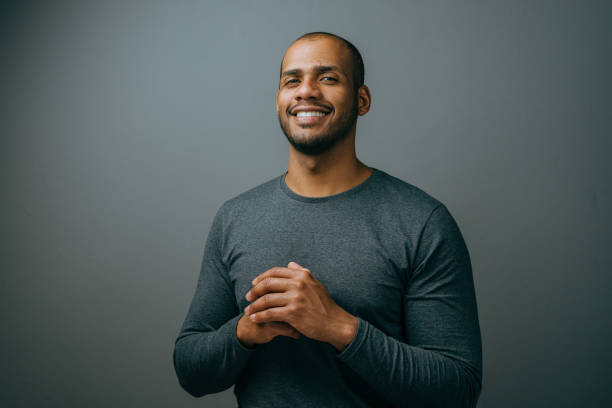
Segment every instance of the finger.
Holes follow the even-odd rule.
[[[282,322],[269,322],[271,323],[266,323],[264,324],[270,325],[273,329],[275,331],[283,335],[292,337],[297,339],[300,337],[300,333],[294,328],[290,325],[286,323]]]
[[[249,305],[244,310],[245,314],[250,314],[264,310],[268,308],[273,307],[284,306],[288,304],[290,300],[286,293],[268,293],[261,296]]]
[[[291,261],[293,262],[289,262],[288,267],[288,268],[295,269],[302,269],[306,270],[308,268],[305,268],[295,262]]]
[[[246,300],[253,301],[267,293],[272,292],[284,292],[289,290],[294,289],[299,285],[298,281],[293,279],[270,277],[263,280],[250,290],[249,290],[245,296]]]
[[[290,323],[285,320],[289,314],[287,307],[274,307],[255,313],[250,314],[249,318],[256,323],[262,323],[273,322],[271,321]]]
[[[256,277],[252,281],[253,286],[257,285],[260,281],[268,277],[274,277],[291,278],[297,276],[300,270],[292,268],[278,267],[274,267],[264,272]]]
[[[288,333],[288,332],[296,330],[290,324],[283,322],[275,321],[277,322],[272,321],[274,322],[263,323],[260,325],[264,326],[268,326],[274,330],[277,331],[284,331]]]

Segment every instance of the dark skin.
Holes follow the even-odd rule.
[[[245,295],[246,299],[253,302],[245,309],[245,314],[240,321],[245,320],[245,339],[238,338],[248,347],[267,342],[278,335],[284,335],[297,338],[302,334],[312,339],[330,343],[340,352],[350,343],[355,336],[358,322],[356,317],[347,312],[335,303],[322,283],[314,277],[311,271],[291,261],[287,267],[273,267],[254,279],[252,289]],[[284,326],[269,326],[280,322],[284,323]]]
[[[339,40],[328,37],[323,38],[298,40],[289,47],[283,60],[281,71],[288,74],[281,75],[276,105],[279,118],[295,140],[329,137],[347,117],[357,97],[357,111],[359,116],[366,114],[370,106],[370,91],[364,84],[355,92],[351,70],[350,53]],[[286,266],[275,266],[257,276],[252,282],[253,287],[244,297],[251,303],[238,323],[237,336],[241,343],[250,348],[266,343],[279,335],[297,338],[301,335],[333,345],[338,352],[343,351],[356,335],[358,319],[339,306],[331,297],[325,287],[307,267],[291,262]],[[285,181],[288,187],[300,195],[315,197],[337,194],[362,183],[371,175],[372,170],[357,159],[355,152],[356,125],[352,125],[346,135],[328,150],[316,155],[305,154],[290,146],[288,171]],[[304,119],[292,114],[292,108],[323,105],[329,113],[323,117]]]

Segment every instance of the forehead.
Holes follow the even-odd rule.
[[[326,37],[320,37],[318,38],[308,38],[299,40],[292,44],[286,52],[282,62],[281,71],[291,70],[295,69],[308,70],[320,65],[329,66],[339,66],[347,76],[350,71],[350,54],[345,45],[338,39]]]

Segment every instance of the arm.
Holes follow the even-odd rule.
[[[482,373],[480,332],[470,258],[462,236],[457,225],[445,206],[440,204],[432,212],[422,231],[413,262],[404,297],[405,327],[405,343],[388,335],[362,318],[358,318],[357,332],[350,344],[337,356],[398,408],[416,402],[416,406],[441,407],[475,407],[480,393]]]
[[[243,314],[239,312],[234,293],[221,257],[221,246],[223,241],[222,226],[222,207],[215,216],[205,246],[201,269],[195,293],[186,317],[176,341],[173,356],[174,367],[180,384],[188,393],[196,397],[223,391],[235,383],[254,350],[246,347],[238,340],[236,332],[238,322]]]

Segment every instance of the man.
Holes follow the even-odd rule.
[[[194,297],[175,344],[174,363],[180,385],[194,397],[220,392],[235,384],[234,392],[241,407],[475,407],[482,386],[481,340],[469,253],[457,225],[444,205],[420,189],[359,161],[355,153],[356,119],[369,111],[371,95],[363,80],[363,62],[357,49],[343,38],[327,33],[308,33],[293,42],[283,58],[276,104],[280,125],[290,143],[288,172],[223,203],[215,216],[205,246],[201,271]]]

